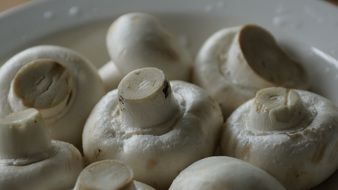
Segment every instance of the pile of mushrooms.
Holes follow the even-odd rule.
[[[0,119],[0,189],[6,190],[13,189],[38,190],[55,189],[65,189],[73,187],[78,175],[81,171],[83,166],[82,157],[79,151],[71,144],[59,141],[52,141],[48,135],[44,122],[40,113],[34,109],[28,109],[23,111],[17,112]]]
[[[233,158],[224,156],[219,156],[215,157],[211,157],[200,160],[194,163],[182,171],[175,179],[169,189],[170,190],[239,190],[286,190],[277,180],[270,175],[264,171],[250,164],[245,162],[238,159]]]
[[[77,180],[74,190],[83,190],[94,189],[101,190],[105,189],[114,190],[155,190],[155,189],[143,183],[133,180],[133,173],[131,169],[126,165],[118,161],[114,160],[106,160],[102,161],[99,161],[89,165],[82,171]]]
[[[338,158],[337,154],[338,142],[338,108],[330,101],[316,94],[306,91],[272,87],[261,90],[257,93],[255,98],[247,102],[234,111],[224,126],[221,144],[221,149],[223,154],[241,159],[261,168],[269,173],[277,179],[288,189],[302,190],[309,189],[322,182],[330,176],[338,167]]]
[[[83,149],[86,160],[92,162],[107,159],[119,159],[132,168],[135,174],[135,179],[146,183],[158,189],[168,189],[169,185],[179,172],[192,163],[205,157],[213,155],[219,139],[220,130],[223,120],[221,111],[217,103],[208,96],[205,91],[195,85],[180,81],[168,82],[163,72],[156,68],[143,68],[131,72],[122,79],[117,89],[110,92],[102,98],[94,108],[86,123],[83,133]]]
[[[27,49],[15,55],[0,68],[0,189],[25,189],[29,190],[62,189],[86,190],[91,189],[134,190],[221,190],[225,189],[248,190],[254,189],[267,190],[305,190],[318,186],[338,169],[338,107],[322,96],[303,90],[309,88],[308,75],[298,62],[293,60],[280,48],[272,35],[264,29],[254,24],[222,29],[207,39],[198,53],[193,70],[193,82],[203,88],[187,82],[170,80],[190,81],[192,58],[185,46],[153,16],[145,13],[129,13],[121,16],[112,23],[106,37],[106,44],[111,60],[98,71],[88,60],[72,50],[56,46],[38,46]],[[82,147],[85,161],[89,165],[83,170],[84,161],[80,152],[73,146]],[[323,188],[332,185],[330,181]],[[225,156],[212,156],[217,153]]]
[[[104,89],[103,84],[94,66],[87,60],[72,50],[55,46],[37,46],[25,50],[15,55],[0,68],[0,118],[14,112],[22,111],[28,108],[34,108],[39,110],[48,127],[48,129],[52,138],[72,143],[78,147],[81,147],[81,134],[85,121],[93,107],[104,94]]]
[[[260,89],[273,86],[282,86],[292,88],[306,89],[309,85],[306,74],[300,64],[294,61],[287,56],[278,45],[274,38],[269,32],[258,26],[254,25],[244,25],[244,26],[222,29],[214,34],[204,43],[197,56],[194,68],[194,73],[193,82],[206,89],[215,100],[219,102],[225,117],[229,116],[233,110],[246,101],[254,97],[256,92]]]
[[[190,75],[192,59],[189,53],[178,40],[177,37],[167,31],[155,17],[151,15],[143,13],[129,13],[121,16],[113,22],[108,31],[106,41],[109,54],[112,60],[99,70],[100,75],[103,80],[107,90],[115,89],[123,76],[136,69],[144,67],[156,67],[164,71],[169,80],[182,80],[186,81],[190,80]]]

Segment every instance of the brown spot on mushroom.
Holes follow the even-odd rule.
[[[97,150],[94,157],[95,157],[96,160],[100,155],[102,150],[101,149],[97,149]]]
[[[158,161],[153,159],[149,159],[147,162],[147,168],[150,169],[154,168],[158,163]]]
[[[239,153],[240,157],[244,157],[248,156],[251,150],[251,144],[248,143],[246,144],[241,148],[243,149],[240,149]]]
[[[170,87],[168,81],[166,80],[165,79],[164,84],[163,90],[162,90],[165,96],[165,98],[167,98],[169,94],[170,89],[168,88]]]
[[[119,96],[119,102],[122,104],[124,104],[124,98],[121,96]]]

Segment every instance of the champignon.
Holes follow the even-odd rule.
[[[75,52],[69,49],[55,46],[37,46],[25,50],[17,54],[5,63],[0,69],[0,118],[14,112],[21,111],[30,108],[34,108],[40,111],[47,125],[52,138],[72,143],[81,148],[81,137],[82,131],[85,121],[97,101],[105,94],[103,84],[94,66],[87,60]]]
[[[273,87],[258,91],[255,98],[247,102],[234,111],[224,125],[221,143],[221,149],[223,154],[239,158],[263,169],[280,181],[287,189],[297,190],[308,189],[320,183],[330,176],[338,167],[338,158],[337,154],[338,142],[338,108],[330,101],[318,95],[307,91]]]
[[[118,82],[128,73],[136,69],[144,67],[156,67],[162,69],[165,73],[169,80],[189,80],[190,76],[192,57],[175,36],[167,31],[167,29],[162,26],[158,19],[151,15],[143,13],[129,13],[121,16],[113,22],[108,31],[106,40],[107,48],[112,61],[107,64],[111,66],[105,66],[100,69],[100,72],[107,89],[110,90],[117,87]]]
[[[5,117],[0,119],[0,189],[6,190],[13,189],[38,190],[55,189],[65,189],[73,187],[76,181],[78,175],[81,171],[83,166],[82,157],[79,151],[71,144],[59,141],[51,141],[49,137],[42,117],[37,110],[33,108],[10,114]]]
[[[155,189],[147,185],[137,181],[133,180],[133,173],[131,169],[126,165],[121,162],[114,160],[102,160],[104,161],[99,161],[91,164],[84,169],[79,176],[76,183],[74,190],[81,190],[96,189],[101,190],[105,189],[114,190],[155,190]]]
[[[178,175],[170,186],[169,190],[239,190],[286,190],[276,179],[264,171],[246,162],[234,158],[223,156],[216,156],[212,157],[205,158],[194,163],[185,169]]]
[[[231,112],[244,102],[254,97],[256,92],[260,89],[275,86],[282,86],[292,88],[306,89],[309,85],[306,74],[300,64],[290,58],[284,53],[270,33],[259,26],[253,25],[244,25],[244,26],[222,29],[214,34],[204,43],[197,56],[193,76],[193,82],[206,89],[213,98],[220,103],[223,113],[225,117],[229,116]]]
[[[156,68],[143,68],[131,72],[122,79],[117,89],[104,96],[94,108],[85,125],[83,135],[83,147],[85,158],[90,162],[107,159],[116,159],[122,161],[132,168],[135,174],[135,179],[146,183],[158,189],[167,189],[174,178],[180,171],[195,161],[213,154],[218,140],[223,119],[219,105],[209,97],[204,90],[192,84],[180,81],[167,82],[163,72]]]

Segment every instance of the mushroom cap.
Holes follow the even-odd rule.
[[[238,158],[248,162],[268,172],[277,179],[288,189],[308,189],[320,183],[330,176],[338,167],[338,158],[337,153],[338,141],[337,137],[338,133],[338,108],[328,100],[320,96],[310,92],[301,90],[289,90],[289,94],[281,94],[266,96],[265,102],[261,103],[262,94],[274,91],[280,93],[284,88],[268,88],[258,92],[255,99],[250,100],[235,110],[225,123],[221,141],[221,146],[222,154]],[[302,106],[299,105],[291,99],[301,101]],[[268,118],[260,118],[260,114],[268,116]],[[298,98],[291,94],[293,93],[298,93]],[[251,116],[253,110],[258,111]],[[253,107],[259,103],[260,107]],[[279,105],[285,105],[285,109]],[[285,125],[285,129],[280,127]],[[277,123],[277,126],[271,125]]]
[[[126,165],[118,161],[114,160],[104,160],[102,161],[95,162],[91,164],[84,169],[79,176],[75,186],[74,190],[101,189],[99,190],[154,190],[153,188],[145,184],[139,182],[133,181],[133,173],[131,169]]]
[[[193,77],[193,82],[206,89],[213,98],[220,103],[223,113],[225,117],[229,116],[231,112],[244,102],[254,97],[255,93],[260,89],[273,86],[282,86],[290,88],[295,88],[306,89],[309,85],[306,74],[300,64],[288,57],[278,45],[276,41],[270,33],[259,26],[253,25],[245,25],[243,26],[226,28],[217,32],[207,39],[200,50],[197,56],[194,68]]]
[[[54,190],[71,188],[74,185],[78,175],[81,171],[83,166],[82,157],[79,151],[71,144],[59,141],[52,141],[51,148],[49,153],[50,157],[44,159],[39,161],[24,165],[14,165],[0,164],[0,189],[14,189],[37,190]]]
[[[48,126],[52,138],[69,142],[80,147],[81,139],[81,134],[85,120],[96,103],[104,94],[104,89],[103,84],[95,68],[89,61],[70,49],[54,46],[37,46],[25,50],[17,54],[5,63],[0,69],[0,100],[0,117],[32,107],[38,109],[41,113]]]
[[[178,175],[170,186],[169,190],[225,190],[251,190],[255,189],[264,190],[285,190],[285,188],[273,177],[264,171],[246,162],[234,158],[223,156],[216,156],[212,157],[205,158],[194,163],[185,169]]]
[[[113,22],[108,31],[106,40],[108,52],[109,52],[111,59],[117,67],[120,73],[124,75],[136,69],[144,67],[157,67],[164,71],[169,80],[184,80],[186,81],[190,79],[190,75],[192,59],[189,53],[178,40],[175,36],[167,31],[154,16],[143,13],[129,13],[121,16]]]
[[[174,81],[169,83],[171,84],[173,95],[177,102],[179,109],[179,114],[176,120],[168,126],[165,124],[160,124],[155,129],[141,128],[133,128],[133,126],[125,126],[121,121],[121,113],[118,102],[119,100],[117,89],[106,94],[95,107],[88,119],[83,132],[83,147],[85,158],[90,162],[107,159],[114,159],[121,160],[133,169],[135,175],[135,179],[146,183],[158,189],[167,189],[171,182],[180,171],[195,161],[213,154],[218,140],[219,131],[223,121],[222,115],[219,106],[206,94],[204,90],[192,84],[180,81]]]

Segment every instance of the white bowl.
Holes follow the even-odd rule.
[[[280,1],[276,0],[174,0],[167,1],[153,0],[100,0],[96,1],[88,0],[45,0],[43,1],[33,1],[28,4],[0,14],[0,65],[11,56],[17,52],[30,46],[40,44],[54,44],[72,48],[80,52],[90,59],[98,67],[109,60],[105,45],[105,36],[107,28],[116,17],[124,13],[136,11],[147,12],[158,16],[167,27],[181,36],[182,40],[186,40],[193,53],[197,51],[205,39],[214,32],[221,28],[250,23],[256,23],[271,31],[290,56],[301,62],[309,74],[311,82],[311,90],[327,97],[338,105],[338,50],[338,12],[336,7],[323,1],[291,0]]]

